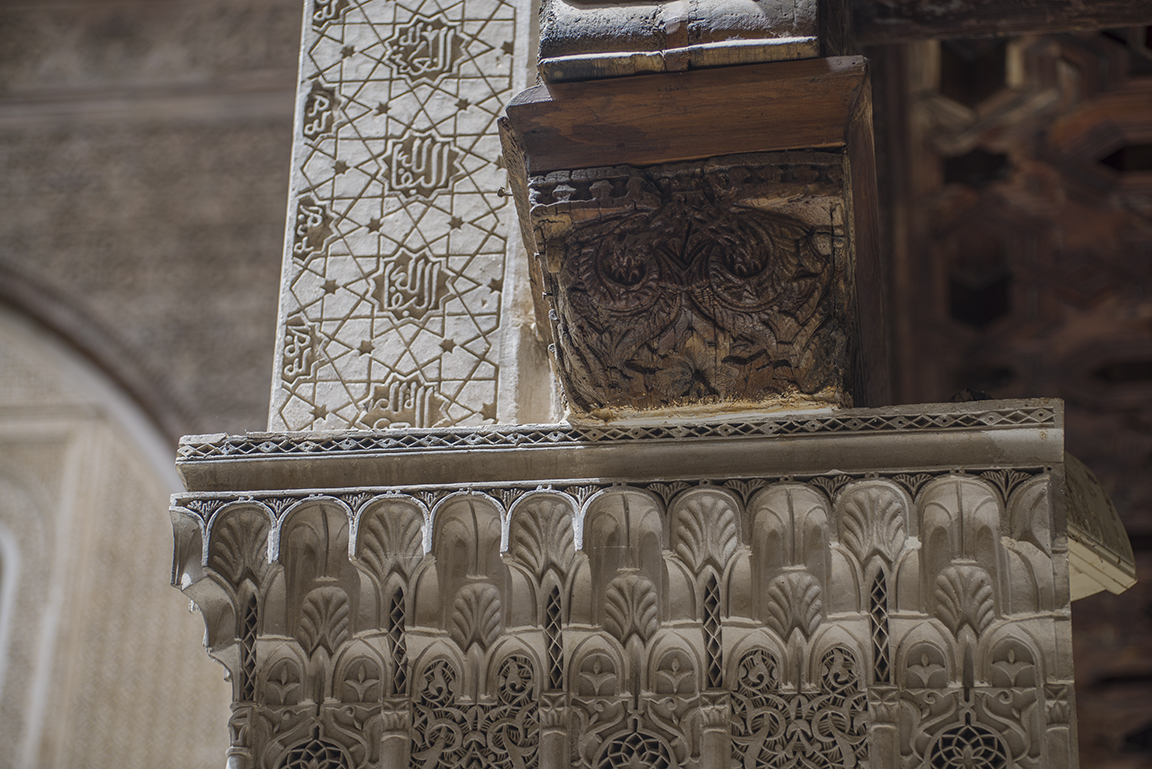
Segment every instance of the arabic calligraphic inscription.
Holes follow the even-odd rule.
[[[501,0],[315,0],[305,27],[285,272],[282,285],[278,372],[269,427],[280,430],[363,427],[402,423],[417,427],[478,424],[495,421],[500,357],[497,343],[509,215],[499,189],[506,184],[495,120],[514,92],[517,5]]]

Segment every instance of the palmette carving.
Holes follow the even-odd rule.
[[[428,768],[467,766],[614,768],[634,760],[680,769],[716,767],[887,767],[949,769],[977,756],[990,766],[1055,767],[1051,729],[1068,731],[1074,702],[1055,647],[1067,618],[1049,602],[1057,553],[1040,547],[1053,540],[1045,468],[1018,468],[1029,480],[1003,486],[977,469],[840,477],[832,495],[820,480],[830,477],[703,479],[689,475],[633,485],[588,479],[469,487],[359,488],[277,495],[197,495],[177,510],[211,529],[202,558],[207,577],[190,589],[203,607],[211,645],[237,680],[232,754],[254,769],[281,769],[290,765]],[[879,739],[881,727],[917,737],[906,744]],[[1030,561],[1022,569],[1014,552],[1026,543]]]

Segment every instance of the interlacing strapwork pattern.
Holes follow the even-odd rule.
[[[617,769],[621,767],[642,767],[654,769],[675,769],[676,765],[667,746],[658,737],[638,731],[622,735],[608,743],[597,765],[597,769]]]
[[[821,662],[819,691],[784,693],[777,678],[778,666],[770,654],[763,650],[748,651],[741,660],[736,690],[733,694],[732,729],[734,750],[742,765],[775,769],[806,769],[810,767],[846,767],[866,764],[868,757],[867,732],[867,699],[859,683],[856,663],[851,651],[835,646],[824,654]]]
[[[878,571],[873,580],[869,596],[869,617],[873,654],[874,680],[878,683],[891,683],[890,637],[889,628],[887,582],[883,571]]]
[[[705,640],[705,647],[707,670],[707,688],[720,688],[723,683],[722,643],[721,634],[720,609],[720,595],[719,586],[715,575],[709,575],[704,587],[704,606],[703,629]]]
[[[270,423],[274,429],[417,427],[494,422],[498,371],[497,340],[507,238],[502,220],[504,172],[495,120],[512,93],[516,13],[514,4],[500,0],[330,0],[318,2],[304,31],[300,102],[281,306],[283,336],[278,351],[279,386],[275,392]]]
[[[391,642],[393,671],[392,675],[391,694],[401,695],[407,692],[407,685],[408,667],[405,634],[404,598],[403,589],[398,586],[392,596],[390,602],[387,621],[387,631]]]
[[[930,769],[1005,769],[1008,765],[1008,755],[1001,741],[996,734],[980,726],[967,723],[948,730],[941,734],[934,746],[930,755]]]
[[[531,661],[521,655],[509,655],[499,666],[495,703],[459,706],[455,700],[456,674],[448,660],[437,660],[425,669],[420,693],[414,704],[411,762],[412,769],[432,769],[436,767],[494,767],[498,769],[532,769],[537,766],[537,751],[539,740],[535,680]]]
[[[241,699],[248,701],[254,700],[255,696],[256,650],[257,630],[257,602],[255,596],[250,596],[244,610],[240,649],[241,658],[240,663],[241,679],[240,683]]]
[[[305,743],[294,748],[287,754],[282,765],[281,769],[353,769],[342,748],[336,744],[314,737]]]

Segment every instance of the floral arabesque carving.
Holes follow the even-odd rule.
[[[704,164],[582,169],[530,178],[530,215],[545,292],[555,316],[553,334],[562,383],[569,403],[577,412],[659,409],[688,404],[758,403],[786,396],[808,402],[850,403],[857,382],[849,340],[854,333],[855,295],[844,218],[842,157],[830,154],[772,153],[714,159]]]
[[[844,372],[851,369],[844,331],[835,324],[842,312],[834,301],[835,268],[830,253],[819,253],[816,228],[794,218],[749,207],[717,205],[701,194],[677,196],[655,211],[639,211],[579,224],[567,238],[563,263],[556,280],[557,350],[567,397],[582,411],[611,407],[649,408],[699,401],[747,401],[792,392],[815,396],[844,386]]]
[[[850,651],[841,647],[833,647],[822,656],[819,687],[816,691],[784,692],[777,677],[778,666],[770,654],[761,649],[747,652],[740,661],[732,708],[732,738],[734,753],[741,765],[779,769],[818,767],[854,767],[868,762],[867,727],[867,698],[859,681],[858,664]]]
[[[537,765],[539,726],[536,710],[537,683],[530,660],[520,655],[510,655],[500,663],[495,703],[460,707],[455,702],[456,672],[446,660],[436,660],[424,672],[422,689],[415,699],[412,731],[411,766],[417,768],[490,766],[499,769],[526,769]]]
[[[211,649],[236,670],[237,692],[233,729],[235,749],[251,756],[253,769],[279,769],[290,760],[344,761],[320,743],[337,746],[354,766],[374,766],[381,755],[407,766],[598,767],[636,760],[694,769],[720,744],[732,763],[749,766],[928,766],[950,769],[964,754],[998,756],[1023,769],[1045,765],[1057,743],[1045,735],[1068,732],[1071,695],[1049,642],[1066,626],[1059,613],[1045,607],[1057,576],[1053,553],[1004,544],[1052,541],[1045,470],[1019,468],[1030,479],[1005,487],[976,469],[925,472],[927,479],[846,475],[830,497],[818,478],[665,479],[652,485],[575,482],[335,490],[326,495],[200,495],[177,502],[177,514],[210,530],[201,555],[204,576],[188,588],[204,609]],[[891,755],[868,737],[877,723],[924,735]],[[1012,603],[994,599],[1015,584]],[[252,523],[255,538],[229,521]]]

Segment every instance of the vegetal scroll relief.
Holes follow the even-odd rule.
[[[1052,541],[1049,477],[1043,468],[1026,470],[1010,488],[974,472],[940,471],[922,478],[852,477],[832,486],[809,479],[672,479],[651,484],[506,484],[492,487],[334,490],[331,494],[178,500],[177,514],[204,525],[203,574],[189,589],[204,613],[210,647],[234,672],[233,753],[260,768],[406,765],[415,769],[481,765],[514,768],[653,766],[681,769],[716,767],[1021,767],[1072,766],[1069,675],[1057,646],[1067,641],[1066,615],[1051,602],[1059,572],[1057,555],[1012,544]]]

